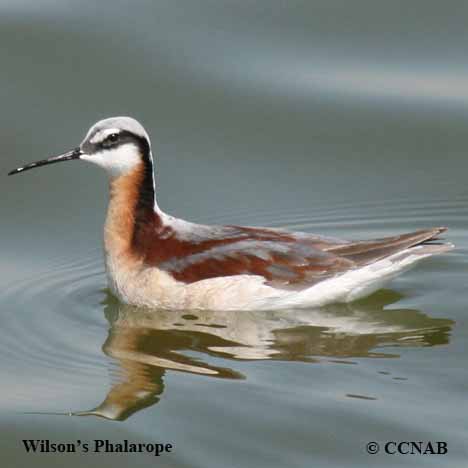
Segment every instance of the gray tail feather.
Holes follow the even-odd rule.
[[[447,243],[432,243],[440,239],[437,237],[448,229],[444,227],[437,227],[429,229],[417,231],[397,236],[365,241],[352,242],[332,248],[328,250],[336,255],[341,256],[356,263],[358,265],[365,265],[404,251],[413,254],[417,251],[418,255],[431,255],[445,252],[454,248],[453,244]]]

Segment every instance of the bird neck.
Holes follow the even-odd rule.
[[[162,214],[156,203],[152,160],[150,152],[147,157],[143,157],[140,163],[127,173],[110,179],[110,197],[104,235],[104,241],[106,252],[120,255],[125,254],[134,254],[138,252],[137,245],[141,238],[145,238],[145,233],[162,225]]]

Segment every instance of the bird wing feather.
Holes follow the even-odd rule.
[[[149,262],[168,272],[175,278],[185,283],[190,283],[214,277],[239,275],[258,275],[263,277],[268,284],[283,288],[304,289],[327,278],[373,262],[410,247],[435,239],[445,228],[437,228],[391,237],[366,241],[348,241],[318,236],[301,232],[290,232],[279,229],[232,226],[205,226],[193,224],[187,230],[170,232],[166,229],[164,238],[157,239],[153,250],[157,255],[149,258]]]

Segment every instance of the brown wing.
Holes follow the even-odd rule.
[[[173,259],[163,263],[159,267],[171,273],[176,279],[188,283],[213,277],[246,274],[263,276],[267,281],[279,285],[291,285],[310,284],[353,267],[354,262],[320,250],[298,243],[279,242],[251,240],[244,240],[235,243],[213,247],[208,250],[177,259]]]
[[[281,287],[302,289],[329,277],[372,262],[414,245],[433,239],[445,229],[439,228],[388,238],[365,241],[350,242],[303,233],[293,233],[282,230],[233,226],[218,227],[214,226],[190,225],[190,230],[179,231],[174,227],[165,226],[163,231],[146,237],[151,239],[143,253],[145,262],[166,271],[179,281],[190,283],[210,278],[245,274],[262,276],[271,284]]]
[[[154,266],[166,271],[179,281],[190,283],[215,277],[245,274],[262,276],[268,281],[277,285],[290,286],[310,285],[319,280],[353,267],[354,262],[325,251],[324,247],[342,245],[344,241],[301,233],[293,233],[279,229],[257,228],[234,226],[205,226],[177,221],[160,226],[145,226],[145,231],[137,240],[136,251],[143,259],[146,264]]]

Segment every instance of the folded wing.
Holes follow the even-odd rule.
[[[190,283],[216,277],[238,275],[258,275],[263,277],[269,284],[288,289],[304,289],[327,278],[376,261],[409,248],[436,239],[446,228],[435,228],[387,238],[353,242],[317,236],[306,233],[293,233],[283,230],[234,226],[216,227],[188,224],[182,227],[176,226],[171,228],[165,227],[164,236],[156,236],[145,256],[146,263],[153,265],[169,273],[176,279],[185,283]]]

